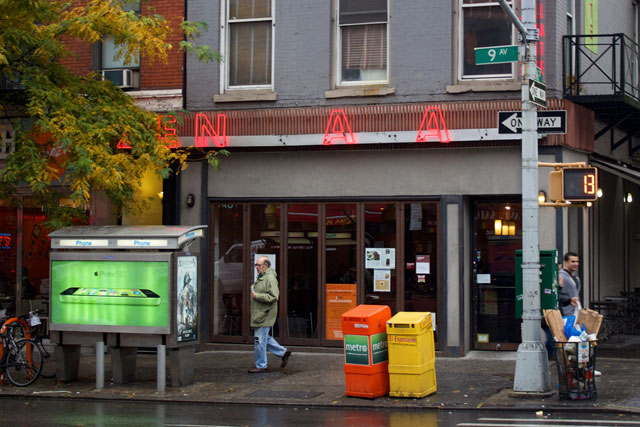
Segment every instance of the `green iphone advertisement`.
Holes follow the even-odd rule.
[[[52,324],[90,325],[136,327],[169,328],[169,298],[168,294],[169,280],[169,263],[165,261],[101,261],[79,260],[51,260],[51,320]]]

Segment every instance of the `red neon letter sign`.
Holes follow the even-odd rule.
[[[167,119],[163,120],[164,116],[160,115],[158,118],[158,139],[160,143],[164,143],[168,148],[180,148],[181,145],[177,136],[177,132],[175,127],[174,127],[177,122],[177,118],[173,115],[169,115]]]
[[[337,140],[343,140],[347,144],[353,144],[357,143],[356,138],[351,129],[347,118],[343,110],[332,110],[326,128],[322,144],[325,145],[332,145]]]
[[[416,142],[426,142],[431,139],[436,140],[442,143],[450,143],[450,136],[444,120],[442,112],[440,107],[428,107],[423,116],[421,121],[416,139]]]
[[[211,123],[205,114],[200,113],[195,116],[195,147],[207,147],[207,138],[210,138],[213,142],[214,146],[219,147],[226,147],[228,144],[228,138],[226,135],[226,114],[217,114],[217,127],[214,129]]]
[[[119,140],[117,145],[116,148],[121,149],[130,149],[132,148],[129,143],[129,141],[125,132],[120,140]]]

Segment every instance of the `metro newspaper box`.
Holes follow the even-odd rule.
[[[390,396],[399,397],[409,397],[420,398],[434,393],[437,389],[435,367],[435,354],[433,328],[431,313],[427,312],[399,312],[388,321],[386,326],[389,348],[389,364],[388,368],[390,380]]]
[[[372,398],[383,396],[389,393],[388,356],[388,349],[386,329],[386,321],[391,318],[391,311],[388,306],[378,305],[360,305],[342,314],[342,330],[344,338],[346,396]]]

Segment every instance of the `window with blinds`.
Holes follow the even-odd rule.
[[[344,83],[357,82],[377,82],[386,83],[388,66],[387,60],[388,54],[387,48],[388,42],[388,0],[339,0],[339,7],[340,71],[340,81]]]
[[[251,86],[252,88],[270,86],[272,81],[273,18],[272,0],[228,0],[227,19],[228,36],[227,87],[234,87]]]

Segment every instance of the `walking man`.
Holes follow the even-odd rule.
[[[560,272],[562,287],[560,287],[558,296],[560,309],[563,316],[570,316],[577,315],[577,311],[581,306],[579,298],[579,294],[581,286],[580,280],[577,275],[579,264],[579,258],[576,252],[567,252],[564,256],[564,263],[563,268]]]
[[[279,290],[276,272],[271,268],[269,258],[262,256],[256,260],[255,267],[259,276],[255,283],[251,285],[251,326],[254,330],[254,349],[255,367],[250,369],[248,373],[261,373],[267,371],[267,350],[282,359],[281,368],[285,367],[292,352],[281,345],[271,336],[271,331],[277,317],[279,294]]]

